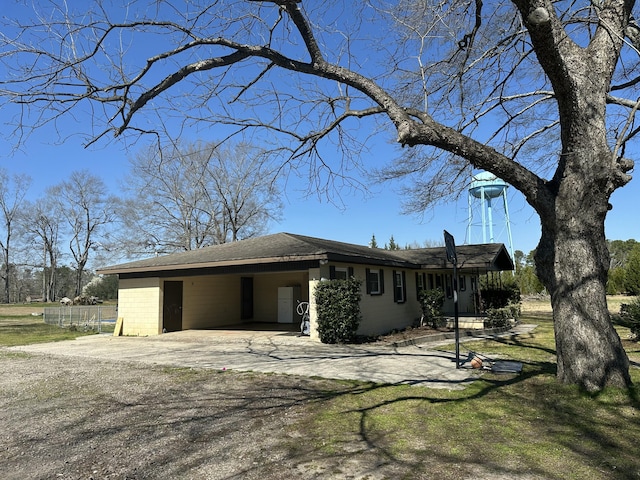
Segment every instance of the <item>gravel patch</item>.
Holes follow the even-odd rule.
[[[10,480],[41,480],[244,479],[279,480],[288,478],[315,479],[376,480],[398,478],[444,478],[430,475],[432,463],[426,451],[424,458],[404,461],[389,454],[382,438],[378,444],[361,432],[354,432],[350,439],[330,448],[324,448],[308,429],[309,421],[334,396],[362,391],[372,384],[337,381],[315,377],[247,372],[210,368],[166,366],[119,358],[112,359],[27,352],[0,347],[0,478]],[[533,477],[489,474],[479,465],[449,465],[449,478],[528,479]]]
[[[17,353],[0,348],[0,472],[4,480],[45,479],[128,479],[254,479],[311,478],[379,479],[396,477],[396,466],[385,463],[381,454],[357,437],[338,455],[328,455],[305,443],[305,432],[300,432],[300,422],[313,411],[315,404],[352,387],[334,381],[282,375],[269,375],[182,368],[156,367],[128,362],[119,362]]]

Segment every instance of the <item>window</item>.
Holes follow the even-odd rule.
[[[447,299],[448,298],[452,298],[453,296],[452,280],[452,276],[450,275],[446,275],[446,286],[445,291]]]
[[[335,279],[340,280],[347,280],[348,276],[348,269],[346,268],[336,267],[335,272]]]
[[[394,269],[393,274],[394,298],[395,303],[404,303],[406,298],[405,281],[405,271],[395,271]]]
[[[342,267],[330,266],[330,280],[346,280],[354,276],[353,267]]]
[[[424,273],[417,273],[417,271],[415,275],[416,279],[416,298],[420,300],[420,292],[426,289],[426,274]]]
[[[462,275],[458,277],[458,289],[461,291],[465,291],[466,289],[466,277]]]
[[[379,269],[366,269],[366,282],[367,294],[374,295],[380,295],[384,293],[384,285],[383,270]]]

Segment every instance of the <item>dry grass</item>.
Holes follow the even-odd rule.
[[[464,391],[440,391],[410,387],[370,385],[357,388],[322,405],[316,417],[308,420],[317,447],[328,455],[335,454],[357,439],[364,439],[368,449],[374,449],[412,474],[405,478],[424,478],[455,479],[461,478],[524,479],[624,479],[640,477],[640,460],[636,454],[636,445],[640,435],[640,401],[636,388],[628,392],[611,388],[596,396],[589,395],[574,387],[559,385],[555,378],[555,354],[551,314],[536,308],[534,314],[526,314],[522,321],[540,325],[533,333],[510,339],[497,339],[463,344],[465,348],[491,356],[521,361],[525,365],[521,375],[497,375],[488,373]],[[638,345],[625,342],[632,359],[638,358]],[[636,362],[631,373],[636,385],[640,380],[640,371]]]
[[[535,297],[529,297],[523,298],[522,309],[523,314],[539,312],[548,313],[552,312],[549,296],[537,296]],[[616,295],[614,296],[607,296],[608,305],[611,313],[619,313],[621,303],[628,303],[637,297],[621,295]]]

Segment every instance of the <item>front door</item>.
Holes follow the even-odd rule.
[[[248,320],[253,318],[253,277],[241,277],[241,320]]]
[[[164,288],[163,311],[163,331],[170,332],[182,330],[182,318],[183,296],[183,281],[164,281]]]

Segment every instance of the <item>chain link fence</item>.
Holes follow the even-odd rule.
[[[100,305],[96,306],[76,306],[44,307],[44,321],[46,324],[55,325],[62,327],[96,331],[100,333],[106,333],[113,332],[117,316],[117,305]]]

